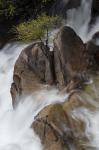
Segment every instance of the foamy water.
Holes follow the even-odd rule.
[[[67,12],[67,16],[66,25],[72,27],[76,33],[80,36],[84,43],[85,43],[92,39],[93,35],[97,32],[99,32],[99,17],[97,18],[95,23],[90,27],[91,14],[92,0],[82,0],[81,6],[76,9],[72,9]],[[83,120],[86,124],[86,135],[89,137],[90,141],[87,146],[89,145],[92,148],[96,150],[99,150],[99,110],[98,112],[99,106],[99,102],[96,103],[95,100],[90,97],[90,94],[88,100],[91,105],[98,107],[97,111],[93,112],[86,109],[78,109],[73,112],[73,114],[72,114],[75,119],[79,119]],[[99,39],[96,39],[95,44],[99,46]],[[96,88],[96,93],[98,96],[98,91]]]
[[[42,146],[39,138],[30,127],[33,122],[34,118],[35,115],[44,107],[49,104],[55,103],[58,102],[62,102],[66,99],[68,95],[62,96],[58,95],[58,90],[54,88],[49,90],[44,90],[38,91],[32,95],[26,97],[23,99],[25,100],[20,102],[15,110],[13,110],[12,106],[12,102],[10,92],[10,88],[12,81],[13,72],[14,64],[19,55],[21,51],[26,45],[21,44],[17,43],[8,43],[3,49],[0,53],[0,150],[42,150],[44,146]],[[77,9],[73,9],[68,11],[68,18],[66,22],[67,25],[72,27],[76,32],[82,39],[85,42],[89,40],[90,40],[94,33],[98,31],[99,29],[99,19],[97,18],[96,22],[92,28],[93,29],[89,30],[89,24],[91,17],[91,6],[92,0],[82,0],[82,2],[81,6]],[[95,112],[94,113],[84,109],[82,110],[77,110],[76,112],[72,112],[74,116],[79,118],[79,117],[85,120],[87,125],[86,128],[86,134],[94,136],[93,137],[90,142],[90,144],[98,150],[99,150],[99,143],[98,145],[99,137],[99,111]],[[94,101],[91,102],[94,103]]]
[[[35,150],[36,147],[38,149],[36,150],[41,150],[42,148],[40,141],[38,138],[30,128],[31,123],[33,119],[33,115],[32,111],[31,104],[30,102],[26,103],[26,101],[23,105],[19,104],[15,111],[12,107],[12,102],[10,93],[10,89],[12,81],[14,64],[21,51],[27,45],[23,45],[18,43],[10,43],[6,45],[0,53],[0,150]]]
[[[13,110],[12,103],[12,101],[10,93],[10,89],[12,81],[14,65],[16,60],[18,57],[22,49],[28,45],[24,45],[17,43],[8,43],[3,49],[0,53],[0,101],[0,150],[36,150],[42,150],[42,146],[40,140],[34,132],[33,129],[30,128],[34,120],[34,116],[45,106],[52,103],[61,102],[67,97],[67,95],[63,97],[58,95],[58,90],[54,88],[53,89],[45,90],[38,91],[29,96],[23,97],[24,101],[20,99],[20,102],[16,108],[17,109]]]
[[[99,18],[97,18],[95,23],[93,24],[91,28],[89,28],[89,24],[91,19],[91,14],[92,0],[82,0],[81,5],[81,6],[76,9],[75,8],[73,9],[68,10],[67,12],[67,16],[66,25],[72,27],[79,36],[80,36],[84,43],[90,40],[94,34],[95,33],[99,31]]]

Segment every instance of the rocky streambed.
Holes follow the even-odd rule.
[[[14,67],[13,80],[11,87],[11,92],[14,110],[20,101],[24,101],[24,97],[27,95],[31,95],[39,91],[43,90],[50,91],[53,87],[57,89],[59,95],[62,100],[53,104],[48,105],[41,109],[38,114],[34,116],[34,121],[31,126],[31,127],[39,137],[43,146],[43,150],[74,150],[72,149],[79,150],[98,150],[97,145],[94,145],[94,134],[92,129],[94,121],[94,114],[99,113],[99,51],[99,46],[95,43],[98,39],[98,33],[95,34],[89,42],[85,43],[79,37],[72,28],[65,26],[60,29],[60,31],[56,35],[53,42],[53,51],[49,51],[51,50],[45,44],[41,42],[37,42],[32,44],[28,46],[22,51],[17,60]],[[63,95],[68,95],[65,99]]]

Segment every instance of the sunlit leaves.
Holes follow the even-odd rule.
[[[37,19],[29,21],[30,22],[25,22],[18,25],[16,28],[17,39],[19,40],[26,41],[30,41],[40,39],[43,37],[44,37],[46,29],[50,29],[49,30],[55,26],[55,25],[59,23],[60,20],[58,16],[54,17],[52,15],[52,17],[44,15],[43,16],[39,16]]]

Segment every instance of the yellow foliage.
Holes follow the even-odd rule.
[[[54,27],[54,26],[60,22],[60,18],[58,16],[54,17],[52,15],[52,17],[44,15],[43,16],[39,16],[37,19],[29,21],[30,22],[25,22],[20,24],[16,27],[17,39],[22,41],[26,41],[28,42],[34,40],[40,39],[40,38],[44,37],[45,33],[45,31],[48,29],[49,30]]]

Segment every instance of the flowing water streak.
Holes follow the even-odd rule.
[[[17,109],[13,111],[11,97],[10,92],[10,88],[12,80],[13,72],[13,67],[16,60],[19,55],[19,54],[24,47],[26,47],[26,45],[24,45],[17,43],[9,43],[4,47],[2,51],[0,51],[0,150],[35,150],[35,146],[37,149],[37,150],[41,150],[42,148],[39,139],[35,135],[31,129],[29,128],[30,126],[32,115],[31,111],[29,111],[31,107],[30,103],[22,105],[19,105]],[[24,117],[24,121],[23,119]],[[34,139],[35,137],[35,141]],[[28,107],[25,107],[26,106]]]
[[[34,117],[41,109],[50,104],[58,102],[63,102],[66,98],[69,95],[63,96],[64,97],[58,95],[58,90],[52,88],[48,90],[44,90],[38,91],[33,94],[29,96],[23,97],[24,101],[20,100],[20,102],[15,110],[13,110],[12,106],[12,102],[10,92],[10,87],[12,82],[13,70],[14,64],[21,51],[27,45],[23,45],[18,43],[8,43],[3,49],[0,53],[0,88],[0,137],[0,150],[36,150],[42,150],[42,146],[39,138],[35,135],[34,131],[30,128],[31,124],[33,123]]]
[[[85,0],[82,0],[81,5],[81,6],[76,9],[75,8],[70,10],[68,10],[67,15],[67,25],[73,28],[78,35],[80,36],[83,41],[86,41],[86,36],[88,35],[86,35],[88,32],[88,25],[90,21],[91,17],[91,6],[92,0],[87,0],[89,1]]]
[[[99,31],[99,18],[97,18],[95,23],[93,24],[91,28],[90,29],[90,24],[89,24],[91,20],[91,14],[92,0],[82,0],[81,2],[81,6],[76,9],[75,8],[73,9],[68,10],[67,12],[67,16],[66,25],[72,27],[79,36],[80,36],[84,43],[90,40],[95,33]]]
[[[99,17],[97,18],[95,23],[90,27],[90,23],[89,25],[91,18],[91,10],[92,0],[82,0],[81,5],[80,7],[76,9],[72,9],[67,12],[67,16],[66,25],[72,27],[79,36],[80,36],[84,43],[92,39],[93,35],[97,32],[99,32]],[[86,122],[86,135],[89,137],[90,141],[89,145],[92,149],[99,150],[99,102],[97,102],[97,104],[98,110],[94,111],[90,111],[87,109],[79,109],[72,112],[73,117],[76,119],[80,119]],[[89,96],[89,101],[90,103],[90,99],[93,104],[94,107],[96,104],[95,100],[90,97],[90,94]],[[99,46],[99,39],[96,39],[95,44]],[[98,89],[96,93],[99,99],[98,93]],[[86,146],[88,146],[87,144]]]
[[[25,100],[23,103],[19,103],[18,107],[14,110],[12,108],[11,98],[9,90],[11,85],[13,72],[13,68],[15,61],[17,58],[20,52],[26,45],[21,45],[17,43],[9,43],[11,44],[7,44],[5,48],[0,53],[0,87],[1,85],[0,92],[0,150],[36,150],[42,150],[42,146],[39,139],[30,127],[33,121],[35,115],[45,106],[52,103],[58,102],[62,102],[66,97],[61,97],[56,93],[59,92],[55,89],[52,89],[48,91],[46,90],[39,91],[33,95],[25,98]],[[89,40],[96,31],[98,31],[99,23],[98,18],[92,29],[88,32],[89,28],[89,24],[91,11],[91,0],[82,0],[82,2],[81,6],[77,9],[73,9],[68,11],[67,16],[67,25],[71,26],[77,33],[82,39],[85,42]],[[91,145],[95,147],[99,150],[98,142],[99,140],[99,132],[98,134],[99,126],[99,112],[94,113],[84,110],[78,110],[77,114],[73,113],[73,115],[78,116],[76,117],[82,116],[82,119],[85,119],[86,122],[90,121],[90,125],[87,123],[86,131],[88,135],[92,134],[94,138],[93,139],[91,143]],[[32,99],[33,101],[30,100]]]

